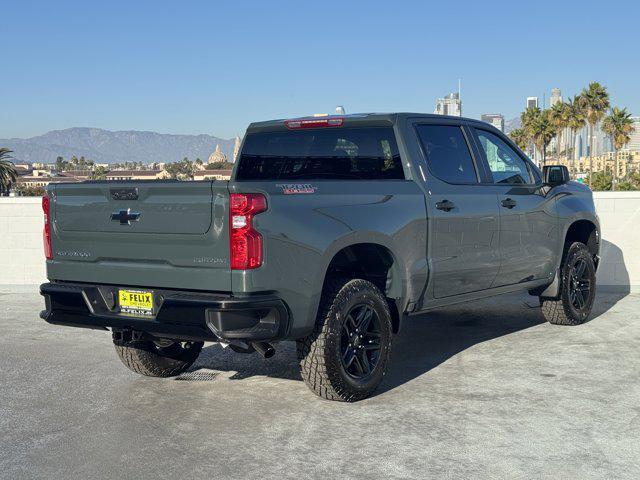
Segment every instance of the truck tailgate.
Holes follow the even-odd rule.
[[[228,203],[229,194],[226,182],[133,181],[129,182],[90,182],[78,184],[59,184],[53,189],[51,206],[53,259],[46,264],[49,279],[80,282],[217,291],[231,291],[231,278],[229,259]]]

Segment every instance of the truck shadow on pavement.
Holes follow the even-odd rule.
[[[384,381],[374,396],[391,390],[427,373],[455,355],[477,344],[527,329],[546,323],[539,309],[537,298],[522,294],[511,294],[461,305],[409,318],[404,323],[401,333],[394,337],[390,364]],[[238,354],[217,344],[205,347],[197,361],[187,374],[205,369],[230,373],[229,380],[240,380],[258,376],[301,381],[294,342],[283,342],[276,345],[276,355],[267,361],[257,354]],[[621,293],[602,293],[597,296],[591,320],[597,319],[626,295]],[[550,325],[549,328],[573,328]]]
[[[538,306],[537,298],[519,294],[503,296],[448,308],[409,318],[405,322],[401,334],[396,336],[387,375],[377,394],[396,388],[428,372],[457,354],[477,344],[546,323]]]
[[[601,246],[601,259],[597,274],[597,294],[590,320],[594,319],[601,315],[623,298],[630,294],[631,289],[631,285],[629,274],[625,263],[623,251],[615,244],[603,239]]]

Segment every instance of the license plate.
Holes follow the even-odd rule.
[[[153,293],[149,291],[125,289],[120,289],[118,293],[119,304],[121,313],[149,316],[153,316]]]

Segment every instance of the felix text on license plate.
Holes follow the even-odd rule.
[[[126,289],[119,289],[118,296],[120,311],[122,313],[150,316],[153,315],[153,293],[149,291]]]

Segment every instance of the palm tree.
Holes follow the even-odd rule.
[[[91,179],[98,180],[102,180],[106,179],[106,174],[108,173],[108,169],[102,166],[98,166],[91,172],[90,177]]]
[[[579,97],[575,96],[567,102],[568,126],[572,134],[572,145],[577,132],[585,126],[586,122],[584,114],[580,106],[580,102]]]
[[[10,160],[12,151],[6,148],[0,148],[0,192],[6,190],[8,192],[12,184],[16,182],[18,175],[16,168]]]
[[[585,115],[586,120],[590,128],[589,141],[589,165],[590,173],[589,178],[591,179],[593,172],[593,135],[595,128],[598,123],[605,115],[610,106],[609,96],[605,87],[596,82],[591,82],[587,88],[583,89],[579,97],[579,103]]]
[[[550,110],[543,110],[533,125],[532,136],[537,149],[542,153],[542,166],[546,165],[546,153],[547,147],[555,135],[556,132],[554,127],[550,120]]]
[[[569,110],[567,104],[561,101],[559,101],[552,106],[549,111],[549,120],[555,131],[556,143],[556,154],[558,160],[560,156],[561,148],[562,133],[569,125]]]
[[[529,107],[521,116],[523,128],[529,138],[533,141],[534,145],[542,157],[542,165],[546,165],[546,149],[555,134],[555,130],[550,120],[549,110],[542,111],[537,107]]]
[[[526,132],[523,128],[513,129],[509,134],[509,136],[514,143],[523,151],[526,149],[530,139]]]
[[[616,183],[618,175],[618,165],[617,152],[625,146],[631,140],[631,135],[635,130],[631,114],[627,112],[626,108],[621,109],[614,107],[608,116],[603,119],[602,126],[604,133],[610,136],[612,141],[612,145],[614,149],[614,171],[612,185],[612,190],[615,190]]]
[[[521,115],[521,122],[522,128],[528,138],[527,147],[533,139],[534,135],[533,133],[534,125],[541,114],[541,110],[537,107],[528,107]]]

